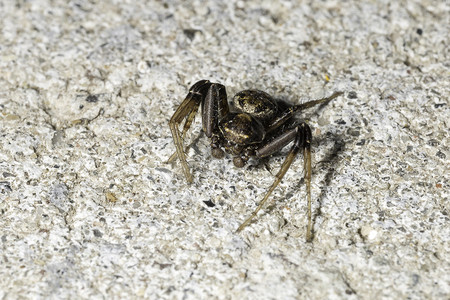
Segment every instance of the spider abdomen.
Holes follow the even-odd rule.
[[[222,134],[225,139],[233,143],[242,145],[246,145],[250,144],[259,143],[264,140],[265,136],[265,132],[264,127],[259,120],[246,113],[230,113],[220,121],[219,127]]]
[[[278,107],[276,102],[268,93],[258,90],[245,90],[236,94],[233,99],[234,105],[237,109],[254,117],[264,123],[272,119],[276,115],[278,111]]]

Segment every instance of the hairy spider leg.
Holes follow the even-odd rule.
[[[313,234],[312,225],[311,190],[311,175],[312,171],[311,164],[311,135],[309,141],[305,141],[305,147],[303,148],[304,164],[305,175],[304,175],[307,193],[307,203],[308,221],[306,239],[307,243],[312,241]]]
[[[189,114],[184,125],[183,130],[181,135],[181,139],[184,140],[186,134],[192,123],[194,119],[198,109],[198,104]],[[209,81],[207,80],[203,80],[199,81],[195,84],[189,89],[189,92],[185,100],[189,97],[190,92],[193,91],[197,90],[199,87],[209,83]],[[175,149],[175,151],[170,157],[167,161],[167,163],[171,163],[172,162],[179,156],[177,156],[177,152]],[[185,149],[185,153],[187,152],[190,146],[189,144]],[[182,106],[184,102],[180,105],[180,107]]]
[[[174,114],[169,122],[169,124],[174,142],[176,147],[176,153],[182,165],[183,172],[188,183],[192,183],[192,176],[189,170],[183,146],[183,139],[187,131],[191,125],[199,106],[203,100],[205,91],[205,89],[209,89],[211,83],[207,80],[201,80],[194,84],[190,89],[186,97]],[[179,126],[186,117],[186,121],[182,132],[180,135]],[[169,161],[173,160],[172,155],[169,159]]]
[[[189,114],[186,119],[185,126],[184,124],[183,130],[181,134],[181,139],[184,141],[185,136],[193,121],[197,112],[199,104],[197,103],[196,105]],[[170,157],[167,161],[167,163],[171,163],[172,162],[178,157],[177,155],[177,151],[175,151]],[[186,154],[190,147],[190,145],[187,145],[185,148],[185,152]]]
[[[324,98],[316,100],[309,101],[305,103],[292,106],[287,109],[278,117],[273,120],[269,125],[267,131],[269,133],[276,129],[291,119],[294,114],[308,108],[310,108],[316,105],[329,102],[330,101],[343,94],[343,92],[336,92],[331,95],[331,96]]]
[[[291,149],[276,176],[275,180],[262,200],[250,216],[241,224],[237,230],[238,233],[245,228],[257,214],[267,201],[269,197],[281,181],[287,171],[290,167],[293,161],[297,155],[300,149],[303,149],[305,164],[304,162],[305,170],[305,180],[307,188],[308,206],[308,218],[307,241],[311,241],[311,186],[310,188],[311,180],[311,155],[310,148],[312,135],[310,127],[305,123],[301,123],[301,124],[276,138],[256,151],[256,155],[261,158],[268,156],[276,152],[285,146],[294,139],[294,143]]]
[[[194,119],[197,112],[199,103],[202,102],[202,119],[203,129],[206,134],[206,136],[210,138],[212,136],[213,132],[217,130],[218,120],[224,116],[229,113],[229,108],[227,100],[227,96],[225,87],[221,84],[205,82],[206,84],[209,83],[209,87],[206,93],[205,98],[200,101],[195,108],[190,113],[186,120],[181,136],[183,140]],[[166,163],[170,163],[176,160],[177,156],[177,151],[175,151],[170,157]],[[186,154],[191,145],[187,145],[185,148],[185,152]]]
[[[225,86],[217,83],[213,83],[207,92],[206,96],[202,104],[202,123],[203,129],[205,133],[208,138],[212,137],[213,133],[217,132],[218,128],[218,124],[219,120],[229,112],[229,108],[227,100],[227,96]]]

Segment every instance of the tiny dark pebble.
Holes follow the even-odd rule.
[[[215,203],[210,200],[206,201],[202,201],[209,207],[214,207],[215,205]]]
[[[364,145],[366,140],[365,139],[361,139],[360,141],[355,144],[359,146],[360,146]]]
[[[0,193],[4,194],[8,192],[12,192],[12,189],[9,182],[5,181],[1,181],[0,184]]]
[[[438,140],[435,139],[431,139],[426,143],[430,146],[438,146],[440,144]]]
[[[97,229],[94,229],[93,232],[94,236],[98,237],[102,237],[103,234]]]
[[[438,103],[434,104],[435,109],[436,108],[439,108],[444,106],[447,104],[445,103]]]
[[[445,153],[444,153],[439,150],[436,154],[436,156],[442,159],[445,159],[446,157]]]
[[[195,34],[201,30],[191,29],[184,29],[183,32],[186,36],[188,39],[192,41],[195,37]]]
[[[406,232],[406,229],[404,227],[401,227],[397,228],[397,229],[402,232]]]
[[[348,94],[348,99],[356,99],[357,97],[357,93],[354,91],[350,91]]]
[[[351,128],[347,131],[349,135],[354,136],[355,136],[355,137],[360,135],[360,131],[358,130],[356,130]]]
[[[86,101],[90,103],[94,103],[98,101],[98,97],[95,95],[90,95],[86,97]]]
[[[417,34],[422,35],[423,34],[423,30],[420,28],[419,27],[416,31]]]

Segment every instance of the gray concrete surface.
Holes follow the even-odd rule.
[[[0,299],[120,299],[125,298],[182,299],[448,299],[450,294],[449,219],[449,27],[450,5],[445,1],[139,1],[0,1]],[[175,149],[167,123],[192,83],[204,78],[226,84],[230,96],[241,89],[258,88],[294,104],[344,91],[345,95],[323,107],[311,109],[301,116],[313,127],[313,200],[315,237],[312,243],[306,243],[306,199],[301,156],[293,165],[267,205],[252,224],[240,234],[233,233],[263,197],[288,150],[258,165],[254,162],[242,170],[234,167],[229,157],[222,160],[211,159],[208,140],[201,133],[198,117],[186,142],[195,142],[187,157],[195,182],[188,186],[179,165],[164,163]]]

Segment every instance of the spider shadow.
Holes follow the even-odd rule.
[[[317,201],[319,205],[312,213],[312,221],[313,227],[316,222],[318,217],[322,216],[322,201],[326,193],[326,188],[331,184],[336,172],[336,168],[332,167],[337,165],[343,160],[342,154],[345,149],[346,142],[344,140],[341,135],[337,135],[330,133],[328,133],[326,138],[319,139],[313,143],[317,145],[314,148],[324,144],[323,141],[326,140],[326,145],[333,143],[326,152],[324,157],[313,166],[312,174],[313,180],[319,169],[326,169],[328,170],[324,177],[324,183],[320,190],[320,194],[316,197],[312,194],[312,201]],[[270,213],[277,208],[279,202],[284,200],[291,201],[291,199],[298,190],[302,189],[306,189],[304,177],[300,179],[296,185],[290,187],[286,190],[285,195],[280,195],[278,198],[278,202],[276,199],[265,209],[266,213]],[[285,157],[282,152],[275,155],[272,157]],[[269,159],[265,159],[260,163],[263,165],[267,164]],[[273,175],[277,173],[272,172],[269,167],[268,171]],[[312,235],[312,239],[314,239],[315,232],[313,230]],[[299,161],[298,157],[295,161]],[[302,170],[304,172],[303,167]]]
[[[313,198],[317,199],[318,206],[312,214],[313,215],[312,219],[313,229],[318,217],[322,216],[322,203],[326,193],[327,188],[331,183],[335,176],[336,170],[335,166],[339,165],[344,158],[342,155],[345,149],[346,142],[341,135],[336,135],[331,133],[327,134],[328,137],[332,136],[333,145],[326,153],[323,159],[316,163],[316,170],[324,168],[328,169],[324,177],[324,183],[320,189],[320,192],[318,196]],[[312,232],[312,239],[314,239],[315,235],[314,229]],[[317,172],[313,171],[313,174]]]

